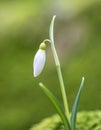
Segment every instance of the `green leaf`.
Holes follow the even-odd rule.
[[[55,17],[57,16],[54,15],[51,21],[49,33],[50,40],[51,46],[52,51],[56,66],[58,76],[60,84],[61,91],[64,105],[65,112],[66,114],[67,119],[68,117],[69,125],[70,123],[70,118],[69,114],[70,116],[69,112],[68,103],[66,93],[63,79],[62,75],[60,62],[58,57],[54,43],[54,25]]]
[[[63,109],[61,105],[57,99],[50,90],[45,87],[46,86],[41,83],[39,83],[40,86],[43,91],[48,97],[56,109],[62,120],[64,124],[66,130],[70,130],[70,125],[68,120]]]
[[[51,22],[50,27],[49,34],[51,42],[54,43],[54,21],[56,16],[54,15]]]
[[[77,109],[80,97],[81,93],[84,83],[84,78],[83,76],[80,87],[75,100],[72,111],[71,116],[71,130],[75,130],[76,125],[76,121]]]

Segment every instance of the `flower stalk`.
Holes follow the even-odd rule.
[[[51,47],[55,62],[58,76],[60,84],[61,91],[64,105],[65,111],[66,114],[69,121],[70,123],[70,117],[69,108],[68,104],[67,97],[64,84],[63,78],[61,70],[60,62],[58,57],[54,43],[54,21],[56,16],[53,16],[53,18],[51,22],[49,36],[50,34],[51,43]]]

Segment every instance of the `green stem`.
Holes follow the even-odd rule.
[[[51,43],[51,47],[53,54],[56,66],[58,76],[60,84],[61,91],[63,99],[65,110],[67,117],[70,116],[68,104],[67,99],[65,88],[62,75],[61,68],[59,60],[55,47],[54,43]],[[69,121],[71,120],[69,119],[68,119]]]
[[[55,16],[54,16],[51,23],[50,28],[50,36],[51,42],[50,40],[51,44],[51,47],[55,62],[58,76],[60,84],[61,91],[64,105],[65,110],[67,118],[68,118],[68,119],[70,123],[70,116],[68,104],[67,99],[65,88],[62,75],[61,68],[58,56],[55,48],[54,41],[53,32],[54,24]]]

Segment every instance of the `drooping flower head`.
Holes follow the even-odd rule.
[[[39,76],[42,71],[44,67],[46,59],[46,44],[44,42],[40,44],[39,49],[36,54],[34,58],[33,67],[33,74],[35,78],[36,76],[37,78],[38,74]]]

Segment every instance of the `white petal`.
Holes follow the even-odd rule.
[[[44,67],[46,59],[46,54],[45,50],[39,49],[36,54],[34,58],[33,66],[34,70],[34,77],[37,77],[42,71]]]

